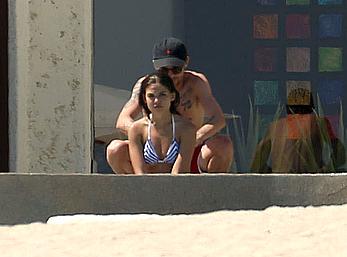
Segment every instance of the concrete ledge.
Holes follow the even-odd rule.
[[[171,214],[188,213],[200,213],[218,210],[243,210],[247,209],[260,210],[273,205],[279,206],[338,205],[347,203],[347,174],[283,175],[239,175],[235,174],[221,175],[184,175],[176,176],[164,175],[142,176],[123,176],[94,174],[90,175],[76,174],[64,175],[28,174],[9,173],[0,175],[0,224],[15,224],[39,221],[45,222],[50,216],[81,213],[98,214],[143,213]]]

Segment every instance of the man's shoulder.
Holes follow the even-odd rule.
[[[201,89],[201,87],[210,88],[208,80],[204,74],[199,72],[188,70],[186,71],[185,72],[185,83],[187,83],[189,85],[193,86],[193,88],[199,88],[199,92]]]
[[[190,70],[186,70],[185,73],[186,78],[194,80],[200,80],[207,81],[207,79],[205,75],[203,73],[195,71]]]

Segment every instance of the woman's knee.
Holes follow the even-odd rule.
[[[108,159],[113,158],[120,157],[124,157],[124,155],[128,154],[128,143],[125,141],[118,140],[114,140],[107,146],[106,150],[106,154]]]

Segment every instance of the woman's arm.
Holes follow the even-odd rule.
[[[189,173],[190,171],[190,167],[192,156],[193,154],[196,141],[195,142],[196,129],[194,125],[189,122],[180,122],[180,126],[182,126],[176,131],[180,131],[179,139],[180,141],[180,150],[176,160],[171,171],[172,174],[185,173]]]
[[[132,164],[133,170],[135,174],[140,175],[144,174],[144,165],[145,165],[143,156],[143,152],[142,131],[143,131],[141,121],[140,121],[133,123],[133,125],[129,128],[128,132],[129,142],[129,151],[130,159]]]

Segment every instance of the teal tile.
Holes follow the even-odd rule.
[[[277,105],[279,101],[279,96],[278,81],[254,81],[254,99],[255,105]]]
[[[339,5],[343,3],[343,0],[318,0],[318,4],[321,5]]]
[[[310,4],[310,0],[286,0],[286,4],[289,5],[308,5]]]

